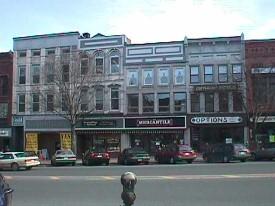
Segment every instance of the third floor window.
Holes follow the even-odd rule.
[[[110,62],[111,60],[111,72],[112,74],[117,73],[121,72],[120,71],[119,57],[117,56],[112,56]]]
[[[35,84],[39,84],[40,82],[40,65],[36,64],[34,65],[32,65],[31,69],[32,67],[32,83]]]
[[[198,83],[200,82],[199,73],[199,67],[197,66],[191,66],[190,69],[190,83]]]
[[[240,64],[236,64],[232,66],[232,75],[233,81],[242,81],[242,68]]]
[[[219,65],[218,68],[218,76],[219,82],[227,82],[228,80],[228,70],[226,65]]]
[[[8,76],[4,75],[2,76],[0,76],[0,96],[7,96],[8,94]]]
[[[26,82],[26,66],[20,66],[18,67],[19,69],[19,80],[18,78],[19,84],[25,84]]]
[[[102,57],[97,57],[95,60],[96,73],[99,74],[103,74],[103,70],[104,60]]]
[[[204,82],[209,83],[213,82],[214,81],[213,74],[213,66],[209,65],[205,66],[204,67]]]

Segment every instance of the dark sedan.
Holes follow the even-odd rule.
[[[118,164],[125,164],[123,165],[132,164],[138,164],[142,163],[145,164],[149,164],[150,158],[149,154],[142,148],[136,147],[134,148],[129,148],[125,149],[119,154],[118,159]]]
[[[266,144],[252,152],[252,159],[255,160],[270,160],[270,161],[274,159],[275,157],[275,143],[268,143],[270,144]]]
[[[83,155],[82,160],[82,164],[85,165],[100,165],[102,164],[109,165],[110,157],[108,152],[103,148],[89,148]]]

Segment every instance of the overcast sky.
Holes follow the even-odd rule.
[[[106,35],[124,34],[131,39],[132,43],[140,43],[183,40],[186,35],[189,38],[228,36],[233,36],[240,35],[243,31],[245,39],[268,38],[275,38],[275,0],[164,0],[42,0],[0,0],[0,18],[1,22],[0,33],[0,52],[12,50],[13,37],[28,36],[42,34],[63,32],[78,31],[81,33],[88,32],[92,35],[99,33]]]

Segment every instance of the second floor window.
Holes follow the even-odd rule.
[[[128,86],[138,86],[138,71],[136,70],[128,70]]]
[[[39,104],[40,106],[39,99],[39,94],[33,94],[32,97],[32,111],[35,112],[39,112],[39,106],[40,108]]]
[[[184,84],[185,82],[185,68],[176,68],[175,71],[174,76],[174,80],[175,84]]]
[[[233,81],[242,81],[242,69],[241,65],[237,64],[235,65],[233,65],[232,68],[232,75]]]
[[[218,76],[219,82],[227,82],[228,80],[228,70],[226,65],[219,65],[218,68]]]
[[[214,112],[214,93],[205,93],[205,112]]]
[[[121,72],[120,71],[119,57],[117,56],[112,56],[110,62],[111,60],[111,72],[112,74],[117,73]]]
[[[4,75],[5,76],[0,76],[0,96],[8,96],[8,76]]]
[[[148,94],[143,94],[143,112],[146,113],[153,113],[154,111],[154,94],[152,93]]]
[[[228,93],[226,92],[223,92],[219,93],[219,111],[222,112],[228,112],[229,110],[228,103],[229,105]]]
[[[0,103],[0,119],[3,118],[4,119],[8,117],[8,103]]]
[[[138,113],[139,103],[139,98],[138,94],[128,94],[128,112],[131,113]]]
[[[81,75],[84,75],[88,73],[88,58],[82,58],[81,61]]]
[[[177,112],[186,112],[186,93],[184,92],[176,92],[178,93],[174,93],[174,111]]]
[[[25,84],[26,82],[26,66],[20,66],[18,67],[19,69],[19,80],[18,78],[19,84]]]
[[[242,111],[243,105],[243,97],[242,93],[238,92],[233,92],[233,111],[238,112]]]
[[[18,51],[18,56],[21,57],[26,57],[27,54],[26,51]]]
[[[119,110],[119,88],[111,88],[111,110]]]
[[[147,86],[152,85],[153,85],[153,69],[147,69],[143,71],[143,75],[144,85],[146,86],[149,85]]]
[[[200,112],[200,94],[198,93],[194,94],[191,94],[191,112]]]
[[[32,65],[32,83],[35,84],[39,84],[40,82],[40,65]]]
[[[32,56],[38,57],[39,55],[40,57],[40,50],[32,50]]]
[[[159,93],[158,96],[158,100],[159,112],[169,112],[170,110],[170,97],[169,93]]]
[[[25,112],[25,95],[24,94],[20,94],[19,96],[18,94],[18,112]]]
[[[199,67],[197,66],[191,66],[190,69],[190,83],[198,83],[200,82],[199,73]]]
[[[67,63],[66,65],[62,65],[62,80],[65,82],[69,82],[70,75],[69,74],[69,66]]]
[[[54,63],[46,63],[46,72],[47,70],[46,81],[48,83],[53,83],[54,81],[54,70],[55,66]]]
[[[103,70],[104,60],[102,57],[96,57],[95,61],[96,73],[99,74],[103,74]]]
[[[205,66],[204,67],[204,80],[206,83],[210,83],[214,81],[213,74],[213,66],[209,65]]]
[[[53,111],[54,109],[54,95],[50,94],[47,95],[47,100],[46,111]]]
[[[102,111],[103,109],[103,105],[104,95],[103,97],[104,93],[103,88],[97,88],[95,93],[96,105],[96,110],[98,111]]]
[[[88,111],[88,102],[89,104],[88,95],[88,90],[87,88],[83,88],[81,91],[81,102],[80,107],[81,111]]]

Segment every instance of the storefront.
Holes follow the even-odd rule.
[[[99,147],[103,148],[108,151],[111,157],[116,157],[121,150],[121,140],[123,129],[123,118],[111,118],[105,119],[102,118],[98,119],[86,119],[82,121],[80,125],[78,125],[76,129],[78,138],[77,142],[78,148],[78,153],[84,153],[88,148],[93,147]]]
[[[151,154],[154,154],[157,148],[161,146],[173,143],[184,144],[185,142],[185,135],[184,135],[186,127],[186,116],[182,116],[172,117],[168,116],[166,117],[130,117],[125,119],[125,131],[128,135],[131,147],[137,146],[142,147]]]
[[[241,114],[237,115],[229,114],[224,116],[218,115],[214,116],[210,115],[201,116],[190,116],[189,119],[191,139],[191,146],[196,150],[202,152],[204,151],[208,144],[223,143],[238,143],[247,144],[247,129],[245,126],[245,120],[244,115]]]
[[[1,151],[10,151],[11,149],[12,143],[11,139],[12,141],[12,132],[11,128],[0,128],[0,147]]]

